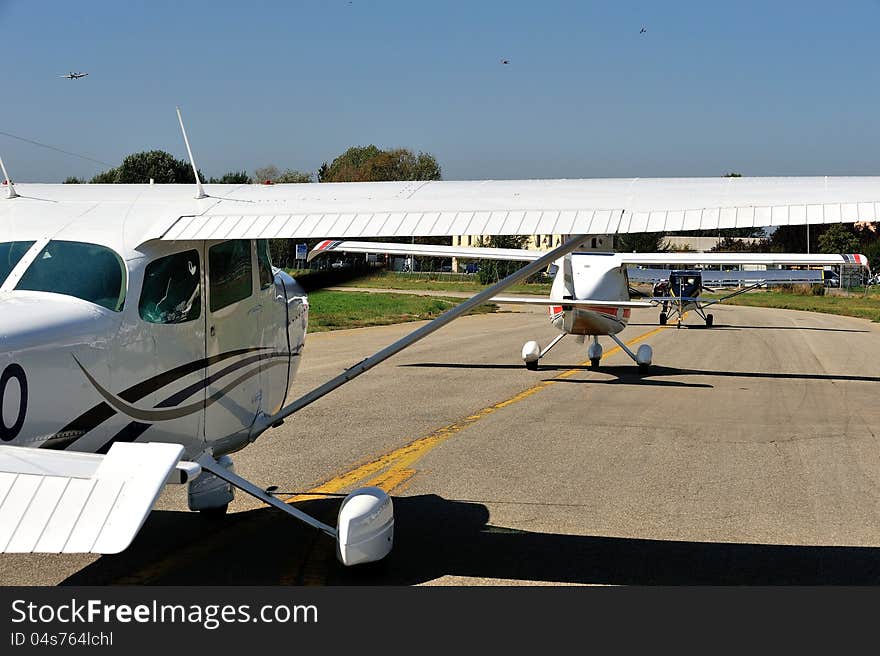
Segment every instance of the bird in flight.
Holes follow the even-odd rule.
[[[90,74],[86,72],[71,72],[65,75],[61,75],[58,77],[70,79],[72,80],[82,78]]]

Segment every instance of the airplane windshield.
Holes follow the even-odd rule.
[[[113,251],[103,246],[86,243],[55,240],[48,243],[28,268],[17,285],[16,290],[40,291],[72,296],[118,312],[122,310],[126,292],[126,275],[123,260]]]
[[[33,246],[34,241],[18,241],[16,242],[0,242],[0,287],[2,285],[12,270],[18,263],[26,252]]]

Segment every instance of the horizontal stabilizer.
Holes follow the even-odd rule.
[[[126,548],[140,529],[168,478],[184,454],[182,445],[158,443],[115,443],[106,455],[101,455],[0,445],[0,553],[118,553]]]
[[[617,301],[582,299],[574,300],[556,300],[542,297],[514,296],[496,296],[491,298],[490,302],[505,304],[527,304],[549,306],[556,306],[573,307],[587,309],[592,307],[613,308],[648,308],[653,306],[652,303],[637,301]]]

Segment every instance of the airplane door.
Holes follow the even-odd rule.
[[[258,273],[257,278],[257,293],[263,308],[260,314],[262,319],[262,342],[268,349],[261,368],[262,412],[269,414],[275,414],[280,410],[285,400],[289,384],[290,366],[290,345],[288,339],[288,317],[287,300],[283,292],[276,285],[270,257],[269,242],[265,240],[255,240]]]
[[[112,387],[125,400],[143,409],[188,407],[193,409],[170,421],[141,422],[117,413],[103,425],[109,438],[100,443],[93,441],[101,435],[87,434],[77,449],[106,452],[114,442],[146,441],[183,443],[191,454],[201,448],[204,440],[204,416],[201,406],[204,397],[203,380],[205,361],[205,312],[203,284],[204,251],[200,242],[190,245],[180,243],[172,250],[166,247],[147,249],[148,256],[131,264],[132,287],[124,311],[126,328],[119,333],[110,362]]]
[[[248,432],[256,417],[261,405],[260,364],[265,355],[262,333],[263,302],[258,290],[254,247],[251,240],[231,240],[207,246],[207,306],[205,330],[207,355],[209,363],[205,418],[206,439],[210,442],[230,440],[235,442]]]

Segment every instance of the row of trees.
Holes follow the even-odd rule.
[[[200,180],[210,183],[243,184],[255,182],[260,183],[276,183],[347,182],[404,180],[440,180],[442,171],[436,159],[432,154],[422,152],[416,153],[406,148],[381,149],[373,145],[351,147],[329,163],[323,162],[315,174],[292,169],[281,170],[273,164],[255,169],[252,177],[245,170],[228,172],[217,178],[207,178],[199,171]],[[124,158],[119,166],[99,173],[90,179],[90,183],[127,183],[140,184],[149,183],[151,179],[158,184],[179,184],[194,183],[193,171],[189,163],[161,150],[151,150],[132,154]],[[70,177],[64,183],[85,183],[85,179]]]
[[[266,184],[406,180],[437,180],[441,178],[441,169],[434,155],[422,152],[417,153],[405,148],[383,149],[371,145],[351,147],[329,163],[323,162],[315,174],[291,169],[281,170],[273,164],[255,169],[252,176],[244,170],[226,172],[223,176],[206,178],[199,170],[199,178],[207,183],[234,184],[262,183]],[[157,184],[191,184],[195,182],[192,167],[188,162],[161,150],[151,150],[132,154],[124,158],[120,165],[95,175],[89,183],[119,183],[144,184],[152,181]],[[292,240],[270,240],[273,261],[279,266],[290,267],[296,262]],[[64,181],[69,184],[86,183],[85,179],[70,177]]]

